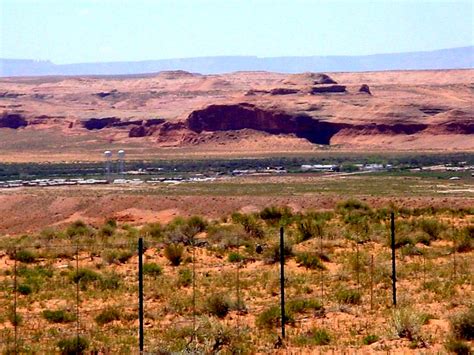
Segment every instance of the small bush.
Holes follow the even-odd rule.
[[[280,246],[279,244],[275,244],[266,249],[265,254],[264,252],[265,261],[270,264],[276,263],[280,261]],[[293,247],[291,244],[287,243],[285,244],[284,245],[284,256],[285,260],[292,256],[293,256]]]
[[[322,262],[318,254],[316,253],[302,252],[304,253],[300,253],[296,254],[296,258],[295,259],[297,263],[301,266],[303,266],[309,269],[315,270],[316,269],[325,270],[326,268]]]
[[[103,290],[115,290],[119,288],[121,284],[121,280],[120,275],[114,272],[109,273],[105,274],[99,279],[99,287]]]
[[[474,250],[474,226],[468,226],[459,232],[456,238],[455,243],[455,250],[460,253],[469,252],[473,250]]]
[[[160,223],[151,223],[143,226],[141,230],[141,234],[145,236],[148,236],[154,239],[161,239],[163,236],[163,229]]]
[[[206,312],[210,314],[218,317],[219,318],[224,318],[228,313],[231,307],[230,301],[224,296],[220,294],[210,295],[206,300],[205,305]]]
[[[134,254],[134,252],[130,250],[109,250],[104,253],[103,258],[107,263],[112,264],[117,264],[126,263]]]
[[[472,355],[470,345],[462,341],[454,339],[450,339],[445,343],[445,347],[448,352],[453,353],[457,355]]]
[[[418,223],[419,228],[424,232],[429,235],[432,240],[434,240],[438,239],[442,231],[446,230],[446,226],[442,223],[438,221],[435,219],[421,219]]]
[[[392,318],[392,324],[396,335],[402,338],[406,338],[411,341],[416,341],[419,337],[420,329],[423,324],[423,320],[421,316],[417,312],[412,309],[406,308],[400,308],[393,311]]]
[[[338,204],[336,208],[338,212],[343,213],[347,212],[348,211],[358,210],[363,211],[370,211],[370,207],[367,204],[360,201],[356,199],[347,199],[349,200],[339,203]]]
[[[33,291],[32,287],[30,285],[26,284],[20,284],[17,289],[20,294],[24,295],[28,295],[32,293]]]
[[[71,273],[70,278],[74,283],[79,283],[79,282],[84,285],[86,285],[92,282],[100,280],[101,276],[100,274],[92,270],[85,268],[83,268],[78,270]]]
[[[323,309],[323,307],[321,303],[317,300],[313,299],[295,299],[297,300],[292,300],[288,302],[287,306],[287,310],[291,313],[302,313],[311,310],[319,310]]]
[[[184,247],[180,244],[171,243],[173,244],[167,244],[164,250],[164,254],[166,258],[170,261],[173,266],[179,266],[181,263],[183,259]]]
[[[256,321],[256,326],[260,328],[271,329],[275,327],[281,326],[281,312],[280,308],[276,306],[273,306],[262,312],[257,318]],[[294,319],[287,309],[285,316],[285,323],[290,324],[294,323]]]
[[[52,323],[69,323],[75,321],[76,317],[72,314],[64,310],[57,310],[53,311],[49,310],[44,310],[42,313],[43,318]]]
[[[143,274],[151,276],[156,277],[162,274],[163,271],[161,266],[155,263],[145,263],[143,266]]]
[[[95,233],[94,232],[86,223],[80,220],[73,222],[66,230],[66,235],[70,238],[82,236],[91,236]]]
[[[305,219],[298,224],[298,228],[299,236],[298,240],[301,242],[317,237],[322,237],[324,233],[324,221],[320,220],[309,219]]]
[[[361,293],[356,290],[345,289],[341,289],[337,291],[335,295],[337,300],[339,303],[350,304],[357,305],[355,304],[360,304],[361,300]]]
[[[109,224],[104,224],[99,230],[98,235],[102,237],[109,237],[113,236],[117,228]]]
[[[102,326],[116,320],[120,320],[120,313],[118,309],[112,307],[108,307],[100,312],[95,318],[96,323]]]
[[[260,211],[259,216],[260,218],[270,224],[276,224],[282,221],[286,222],[292,217],[292,213],[290,208],[286,206],[282,207],[270,206],[271,207],[266,207],[262,210]]]
[[[36,260],[36,255],[35,253],[31,251],[26,249],[21,249],[23,250],[18,250],[15,254],[14,252],[12,256],[14,260],[25,263],[34,263]]]
[[[20,326],[23,322],[23,316],[22,318],[21,314],[17,313],[16,314],[12,311],[11,313],[10,311],[8,318],[12,326]]]
[[[376,335],[371,334],[366,336],[363,339],[363,344],[366,345],[370,345],[378,341],[379,339],[380,338]]]
[[[244,229],[248,236],[259,239],[262,239],[265,235],[264,231],[262,227],[258,221],[253,216],[245,214],[237,213],[232,214],[232,219],[234,223],[237,223],[242,225]]]
[[[192,272],[190,269],[186,268],[182,269],[180,269],[178,273],[178,279],[177,283],[178,287],[187,287],[191,285],[192,281]]]
[[[67,339],[63,339],[58,342],[57,345],[62,355],[77,355],[84,354],[88,348],[89,344],[88,340],[84,338],[79,336],[80,337],[72,337]]]
[[[243,256],[237,252],[230,252],[228,256],[228,261],[232,263],[236,263],[240,262],[244,260],[244,256]]]
[[[469,310],[465,312],[458,314],[451,319],[451,327],[453,335],[456,339],[463,340],[474,340],[474,306],[471,306]]]
[[[326,345],[330,344],[331,340],[331,338],[328,332],[324,329],[312,329],[311,334],[312,342],[316,345],[323,346],[321,345]]]

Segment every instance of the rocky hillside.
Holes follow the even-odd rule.
[[[30,141],[36,132],[55,134],[55,140],[62,140],[64,150],[68,147],[68,137],[82,137],[86,144],[104,144],[108,142],[151,148],[195,149],[199,151],[220,150],[275,152],[286,146],[299,151],[310,151],[327,146],[337,149],[437,149],[473,150],[474,146],[473,70],[453,70],[449,71],[421,71],[323,74],[319,73],[283,74],[263,72],[239,72],[222,75],[204,75],[175,71],[137,77],[53,77],[5,78],[0,80],[0,142],[0,148],[30,149],[28,145],[9,141],[27,135]],[[273,137],[278,137],[280,143],[276,145]]]

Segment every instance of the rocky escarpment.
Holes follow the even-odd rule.
[[[335,135],[399,135],[412,135],[431,128],[428,124],[410,123],[379,124],[375,123],[361,124],[348,124],[323,121],[304,114],[294,114],[278,111],[267,110],[248,103],[227,105],[211,105],[203,109],[192,112],[185,123],[187,129],[198,134],[202,132],[231,131],[249,129],[266,132],[272,134],[292,134],[300,138],[304,138],[315,144],[330,144],[331,138]],[[474,124],[455,127],[458,133],[462,128],[464,133],[472,131]],[[455,126],[448,126],[444,129],[454,131]]]
[[[114,117],[105,117],[101,118],[91,118],[81,122],[83,127],[89,130],[100,130],[106,128],[110,128],[117,127],[115,128],[133,126],[130,131],[130,137],[142,137],[146,135],[150,131],[151,127],[156,126],[162,124],[166,120],[156,118],[145,120],[140,119],[138,120],[126,120],[122,121],[120,118]]]
[[[17,129],[22,127],[26,127],[28,124],[28,122],[22,114],[18,113],[7,112],[3,112],[0,116],[0,128],[6,128]]]
[[[211,105],[201,110],[197,110],[191,113],[186,121],[186,125],[188,129],[197,133],[204,131],[220,131],[250,129],[267,132],[273,134],[293,134],[300,138],[304,138],[313,143],[320,144],[329,144],[330,138],[340,130],[347,126],[343,124],[324,122],[303,114],[295,115],[283,112],[265,110],[254,105],[246,103],[231,105]]]
[[[342,85],[321,85],[323,86],[318,86],[312,87],[310,93],[313,94],[332,93],[345,93],[346,91],[346,86]]]

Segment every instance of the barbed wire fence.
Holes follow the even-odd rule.
[[[157,281],[161,272],[149,266],[155,261],[163,260],[164,244],[140,238],[132,243],[74,243],[70,245],[21,245],[2,251],[3,271],[1,278],[0,350],[18,354],[26,350],[48,353],[65,346],[80,346],[84,340],[92,347],[105,353],[157,351],[174,339],[164,339],[164,333],[170,326],[186,329],[179,336],[187,337],[186,347],[190,350],[197,349],[203,340],[202,331],[206,327],[202,307],[210,295],[205,291],[224,293],[235,300],[235,317],[233,321],[221,320],[234,326],[238,336],[242,330],[242,319],[249,313],[256,316],[269,306],[284,306],[282,292],[271,297],[271,304],[252,304],[252,287],[242,274],[246,263],[241,259],[231,265],[223,258],[209,258],[208,250],[192,241],[188,248],[189,258],[186,265],[191,264],[191,285],[184,292],[190,298],[180,299],[165,289],[169,284]],[[354,242],[355,264],[352,269],[335,274],[323,269],[307,271],[313,278],[315,292],[308,294],[308,298],[318,298],[323,307],[339,302],[335,296],[335,284],[357,292],[369,302],[353,308],[352,312],[374,315],[378,308],[391,306],[393,294],[390,290],[394,280],[390,272],[392,261],[387,245],[383,247],[383,253],[364,243]],[[407,257],[396,251],[397,276],[400,300],[404,298],[404,284],[414,278],[421,279],[424,285],[468,276],[470,271],[465,269],[466,260],[453,249],[450,255],[450,264],[437,265],[432,262],[432,256],[423,253]],[[321,313],[295,317],[295,323],[303,325],[314,321],[337,332],[347,328],[352,320],[329,320]],[[133,254],[123,263],[107,263],[99,252],[113,249],[133,250]],[[368,334],[374,331],[374,325],[361,320],[355,326]],[[325,240],[321,235],[318,247],[320,255],[325,254]],[[43,256],[32,261],[30,250],[38,250]],[[290,291],[286,296],[287,301],[303,297]],[[436,278],[426,271],[436,269]],[[241,241],[237,235],[235,244],[240,247]],[[289,275],[283,275],[279,281],[284,281]],[[283,332],[285,317],[281,317]],[[278,271],[278,263],[272,269]],[[282,335],[276,328],[275,334]]]

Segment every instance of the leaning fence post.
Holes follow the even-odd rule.
[[[284,231],[283,227],[280,227],[280,277],[281,299],[281,333],[283,340],[285,337],[285,306],[284,283],[284,265],[285,261],[284,248]]]
[[[396,294],[396,270],[395,249],[395,225],[394,214],[395,213],[391,212],[391,239],[392,259],[392,280],[393,300],[393,304],[395,307],[397,303]]]
[[[141,355],[144,350],[144,326],[143,322],[144,318],[143,295],[143,238],[139,238],[138,243],[138,277],[139,299],[139,349]]]

